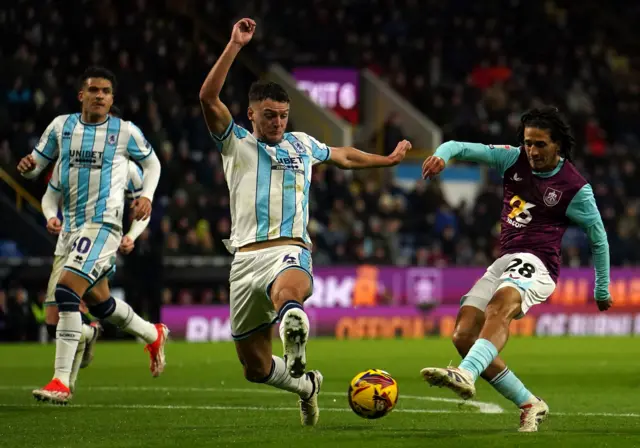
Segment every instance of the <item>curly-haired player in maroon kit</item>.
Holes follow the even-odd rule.
[[[511,320],[523,317],[531,307],[546,301],[556,287],[561,259],[561,240],[570,224],[577,224],[584,229],[591,243],[595,270],[595,300],[600,311],[605,311],[613,305],[609,292],[609,248],[603,223],[591,187],[570,160],[574,141],[569,128],[555,107],[530,110],[523,115],[517,137],[520,147],[486,145],[451,141],[442,145],[423,163],[423,177],[432,178],[442,171],[450,158],[485,163],[501,171],[504,178],[504,196],[501,220],[500,257],[489,267],[484,275],[463,298],[452,340],[463,359],[458,367],[440,368],[425,368],[421,372],[426,381],[433,385],[447,387],[466,400],[476,394],[475,382],[480,375],[504,396],[521,408],[519,432],[534,432],[548,415],[549,407],[544,401],[533,395],[497,355],[506,346]]]

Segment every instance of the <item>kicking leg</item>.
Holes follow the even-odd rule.
[[[453,343],[461,357],[464,358],[476,341],[483,327],[485,319],[485,313],[481,310],[473,306],[466,306],[462,305],[457,317],[456,324],[452,338]],[[498,356],[494,360],[480,376],[491,383],[493,379],[500,375],[506,369],[506,365],[502,359]]]
[[[529,391],[522,382],[506,365],[498,355],[481,375],[498,393],[515,404],[521,410],[520,431],[525,432],[537,431],[541,416],[545,416],[548,412],[548,405]],[[477,339],[485,320],[484,311],[472,306],[463,306],[459,312],[453,336],[453,342],[460,355],[464,358],[467,354]],[[537,415],[539,418],[530,418]]]
[[[297,394],[300,398],[301,424],[312,426],[317,423],[319,416],[319,410],[317,400],[323,378],[319,371],[311,371],[298,378],[290,376],[283,359],[272,355],[271,327],[267,327],[253,333],[241,340],[236,340],[235,345],[239,360],[243,366],[245,378],[250,382],[262,383]]]
[[[521,312],[521,291],[512,286],[506,285],[497,290],[487,307],[485,311],[485,320],[478,338],[468,351],[458,368],[426,368],[421,371],[425,379],[432,385],[449,387],[463,399],[471,399],[475,394],[475,381],[491,364],[497,357],[499,352],[504,346],[508,338],[510,321]]]

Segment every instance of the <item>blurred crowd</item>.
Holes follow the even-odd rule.
[[[115,103],[123,110],[123,118],[137,123],[158,153],[163,169],[151,224],[143,239],[153,246],[154,255],[227,255],[221,242],[230,232],[229,200],[220,158],[211,142],[198,103],[198,88],[221,50],[233,22],[240,16],[255,17],[259,25],[253,44],[246,49],[248,56],[259,63],[277,61],[289,68],[301,65],[346,65],[372,69],[443,128],[445,139],[516,145],[514,137],[520,114],[527,108],[552,103],[567,113],[577,137],[575,162],[592,184],[608,231],[613,265],[637,264],[640,260],[639,184],[636,180],[639,160],[640,85],[637,80],[633,27],[640,16],[640,3],[550,0],[543,2],[508,0],[485,2],[418,0],[253,1],[208,0],[167,2],[112,0],[67,2],[18,0],[0,6],[0,24],[5,32],[0,47],[0,165],[15,175],[16,161],[30,150],[54,116],[79,110],[76,79],[88,64],[104,65],[116,72],[119,82]],[[491,174],[475,202],[454,208],[444,199],[438,183],[417,182],[412,192],[397,187],[391,179],[377,180],[320,166],[313,174],[309,228],[314,241],[314,264],[412,264],[428,266],[485,265],[496,255],[501,192],[499,177]],[[236,122],[248,128],[246,90],[257,75],[238,62],[232,69],[222,94]],[[572,228],[565,237],[564,264],[576,266],[589,264],[589,247],[581,231]],[[225,291],[163,291],[163,300],[184,303],[224,299]],[[171,4],[198,8],[198,18],[213,29],[213,35],[194,31],[193,20],[166,7]],[[392,116],[384,129],[390,149],[396,138],[409,137]]]

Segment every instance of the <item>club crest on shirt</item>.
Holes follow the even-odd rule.
[[[116,135],[114,134],[109,134],[107,139],[108,143],[112,145],[115,144],[116,140]]]
[[[549,187],[546,190],[543,198],[544,202],[548,207],[552,207],[558,204],[561,198],[562,194],[562,192],[558,190]]]
[[[292,144],[296,153],[300,154],[304,154],[306,152],[304,147],[302,143],[301,142],[296,140]]]

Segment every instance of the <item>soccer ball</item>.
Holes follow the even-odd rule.
[[[398,386],[396,381],[392,378],[390,374],[382,370],[376,369],[370,369],[356,375],[351,382],[349,387],[348,394],[349,405],[354,412],[361,417],[369,419],[375,419],[383,417],[393,410],[398,400]]]

